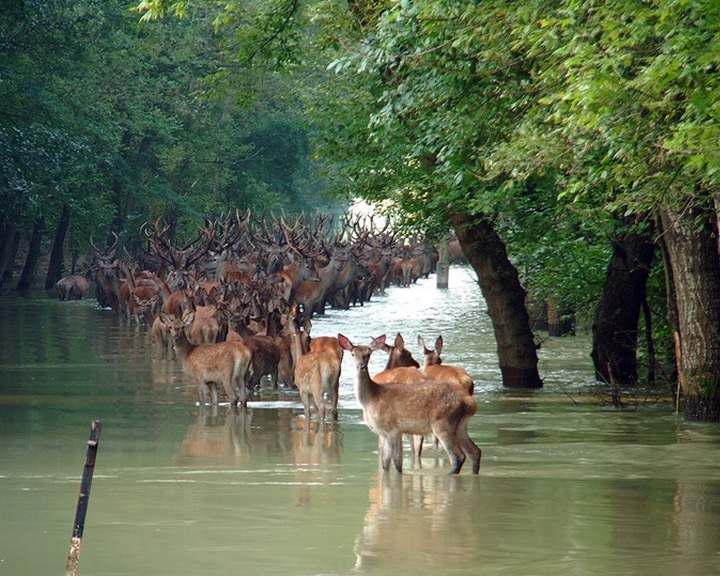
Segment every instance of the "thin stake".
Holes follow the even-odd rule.
[[[92,423],[89,439],[87,443],[87,450],[77,507],[72,537],[71,539],[67,562],[65,576],[75,576],[77,572],[83,536],[84,526],[93,474],[101,427],[101,422],[95,419]]]

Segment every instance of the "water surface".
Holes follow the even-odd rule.
[[[366,428],[353,393],[354,367],[347,356],[343,366],[339,422],[321,426],[305,422],[297,395],[255,397],[247,411],[234,412],[226,406],[201,414],[177,362],[154,354],[148,330],[125,325],[92,302],[60,302],[43,293],[24,299],[9,291],[0,293],[0,574],[30,575],[62,573],[66,561],[90,425],[95,418],[103,423],[79,567],[82,575],[184,575],[245,573],[254,575],[395,574],[646,574],[659,575],[720,573],[720,434],[717,426],[686,423],[665,403],[620,410],[598,404],[586,391],[593,378],[588,337],[545,339],[539,364],[547,387],[535,392],[502,389],[492,332],[482,299],[468,268],[452,267],[449,290],[436,290],[434,277],[408,289],[393,289],[365,306],[329,314],[315,322],[314,335],[343,333],[359,344],[385,332],[391,340],[400,331],[417,358],[417,333],[431,343],[440,332],[445,338],[445,362],[463,364],[475,379],[480,409],[469,430],[484,452],[480,476],[449,477],[445,454],[428,446],[421,467],[414,469],[408,455],[403,476],[379,471],[376,436]],[[370,371],[380,371],[387,357],[378,351]]]

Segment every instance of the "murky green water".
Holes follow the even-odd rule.
[[[509,392],[501,388],[490,326],[478,291],[464,268],[452,268],[449,291],[435,290],[433,278],[409,289],[395,289],[362,308],[331,313],[315,323],[315,335],[343,333],[360,343],[380,334],[402,332],[413,352],[418,332],[431,342],[442,331],[447,363],[463,363],[475,378],[480,410],[469,430],[484,452],[480,476],[448,477],[444,453],[427,448],[421,469],[413,470],[408,457],[403,476],[379,472],[376,437],[366,428],[352,390],[353,368],[348,357],[343,367],[340,422],[325,427],[305,426],[298,397],[263,398],[238,415],[221,406],[217,414],[200,415],[177,362],[155,357],[147,331],[119,324],[109,312],[97,309],[92,302],[60,302],[41,294],[30,300],[8,292],[0,293],[0,574],[26,575],[59,574],[64,571],[91,421],[98,418],[103,424],[79,567],[82,575],[317,574],[502,574],[523,575],[594,574],[703,575],[720,573],[720,428],[686,423],[664,404],[623,411],[599,406],[583,391],[592,378],[587,338],[545,341],[540,361],[547,388],[536,392]],[[375,370],[381,370],[386,356],[377,352]]]

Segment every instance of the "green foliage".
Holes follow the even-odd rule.
[[[305,210],[328,206],[325,190],[346,201],[359,196],[377,204],[408,230],[443,235],[452,212],[492,217],[533,294],[552,295],[569,306],[584,311],[598,294],[618,216],[649,213],[659,203],[683,204],[718,187],[719,4],[686,0],[580,2],[420,0],[411,2],[382,0],[335,1],[264,0],[255,2],[136,0],[132,13],[123,2],[29,2],[14,2],[0,14],[0,146],[0,194],[4,216],[30,222],[39,209],[54,217],[65,202],[93,228],[135,231],[144,220],[164,215],[190,230],[200,217],[234,208]]]
[[[622,215],[651,213],[658,204],[695,202],[717,189],[720,4],[686,0],[580,2],[576,0],[511,2],[499,0],[471,3],[454,0],[423,0],[415,2],[395,2],[363,27],[360,39],[351,24],[345,30],[348,39],[358,39],[350,47],[335,23],[326,26],[329,62],[338,84],[323,111],[336,122],[322,120],[332,131],[321,140],[321,152],[343,160],[339,187],[375,202],[389,202],[419,227],[446,228],[448,212],[481,213],[493,219],[533,293],[549,295],[586,312],[598,297],[609,254],[609,238],[620,232],[614,224]],[[352,112],[340,106],[340,94],[351,95]]]
[[[141,23],[124,1],[75,3],[65,0],[51,3],[30,1],[12,3],[0,16],[0,209],[3,217],[20,223],[22,231],[29,231],[37,215],[44,217],[51,231],[64,205],[71,207],[73,235],[83,243],[94,231],[96,239],[112,231],[133,237],[143,222],[163,216],[191,235],[204,215],[240,208],[303,210],[328,201],[319,195],[324,187],[317,163],[309,160],[308,130],[289,78],[278,71],[295,63],[299,3],[291,2],[249,3],[243,15],[227,3],[210,2],[188,8],[188,3],[147,2],[153,16],[169,14],[184,16]]]

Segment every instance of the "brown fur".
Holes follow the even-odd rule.
[[[311,404],[315,406],[319,420],[324,420],[326,413],[325,397],[326,397],[334,420],[338,419],[337,405],[339,390],[340,362],[334,350],[310,351],[303,353],[302,338],[295,315],[298,311],[294,307],[294,312],[289,319],[289,326],[295,358],[294,381],[300,393],[306,419],[310,418]]]
[[[474,393],[474,381],[463,367],[442,364],[441,354],[443,346],[443,339],[441,335],[436,340],[435,349],[430,349],[426,346],[422,337],[418,335],[418,341],[424,356],[424,360],[423,373],[430,379],[439,380],[457,385],[467,392],[470,396]]]
[[[270,375],[273,389],[277,390],[278,378],[278,367],[280,360],[281,352],[274,338],[264,335],[256,335],[244,339],[243,341],[246,346],[252,353],[252,376],[250,377],[248,385],[251,390],[257,388],[261,380],[264,375]]]
[[[384,470],[389,470],[391,459],[398,472],[402,472],[402,434],[425,435],[432,433],[438,438],[449,457],[454,475],[459,473],[467,456],[472,459],[474,475],[479,472],[481,450],[470,438],[467,432],[468,420],[477,412],[477,401],[454,386],[448,386],[445,382],[428,381],[409,384],[402,382],[391,382],[381,385],[371,379],[367,369],[370,355],[385,343],[384,335],[373,340],[370,346],[355,346],[345,335],[339,334],[338,339],[342,348],[350,352],[355,361],[357,370],[355,392],[358,400],[362,406],[365,420],[369,427],[380,437],[382,446],[381,461]]]
[[[204,406],[207,387],[211,389],[211,405],[218,405],[218,382],[223,385],[229,401],[234,407],[238,404],[247,405],[247,381],[249,376],[252,357],[250,352],[242,342],[224,342],[213,344],[192,344],[187,337],[186,330],[194,321],[194,313],[192,312],[181,319],[175,318],[162,313],[161,318],[168,329],[176,352],[183,365],[185,372],[195,381],[200,407]]]
[[[60,279],[56,284],[59,300],[80,300],[84,298],[89,294],[90,286],[88,281],[83,275],[70,275]]]

